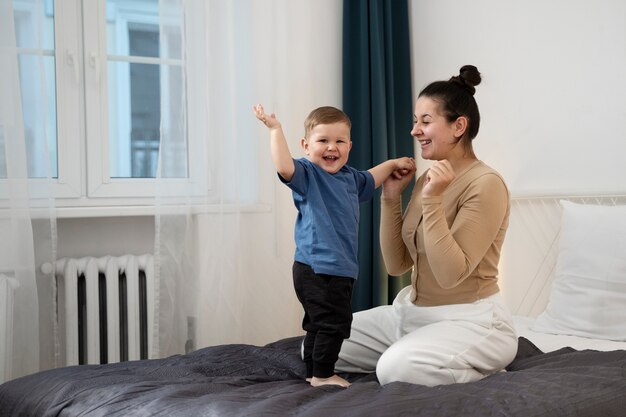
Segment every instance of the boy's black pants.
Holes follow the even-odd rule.
[[[305,311],[302,327],[306,332],[303,344],[303,359],[307,367],[307,378],[313,377],[326,378],[334,375],[334,368],[344,339],[350,336],[352,317],[351,297],[354,279],[349,277],[320,274],[316,274],[310,266],[296,261],[293,266],[293,276],[295,292]]]

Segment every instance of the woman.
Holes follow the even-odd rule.
[[[475,381],[502,369],[514,358],[517,348],[517,337],[508,312],[499,294],[497,279],[500,251],[508,225],[509,209],[509,194],[502,177],[476,157],[471,144],[479,129],[480,115],[473,95],[482,78],[476,67],[468,65],[461,68],[460,74],[447,81],[433,82],[421,91],[415,106],[414,125],[411,133],[419,143],[422,158],[435,161],[429,170],[418,178],[410,201],[403,216],[401,193],[413,176],[390,178],[384,182],[381,201],[381,247],[386,268],[391,275],[400,275],[412,268],[412,284],[400,291],[392,305],[355,313],[349,340],[344,341],[336,369],[345,372],[376,372],[381,384],[399,381],[431,386]]]

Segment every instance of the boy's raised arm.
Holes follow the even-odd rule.
[[[280,123],[276,118],[274,112],[270,115],[265,114],[262,104],[253,106],[253,110],[257,118],[269,128],[270,132],[270,147],[273,162],[278,173],[285,181],[290,181],[293,176],[295,169],[293,158],[289,150],[285,136]]]

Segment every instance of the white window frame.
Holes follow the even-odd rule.
[[[71,6],[72,0],[65,2],[56,1],[57,5],[63,3],[64,11],[57,16],[56,7],[54,24],[55,30],[55,82],[57,94],[57,178],[52,180],[36,178],[29,179],[29,184],[32,196],[36,198],[48,198],[51,192],[56,198],[73,198],[80,197],[82,188],[81,181],[81,143],[79,139],[81,130],[81,124],[77,122],[75,113],[72,122],[68,123],[71,112],[59,111],[63,109],[77,109],[81,108],[80,99],[80,39],[76,31],[79,26],[76,25],[79,9]],[[49,55],[42,51],[23,51],[18,48],[18,54],[22,52]],[[58,94],[59,85],[63,85],[63,94]],[[57,32],[56,27],[65,27],[65,31]],[[6,187],[6,183],[0,179],[0,187]],[[45,3],[43,7],[50,7],[51,3]],[[28,13],[30,10],[20,10],[21,13]]]
[[[88,198],[152,197],[157,194],[157,181],[153,179],[129,178],[111,178],[109,174],[108,90],[107,81],[108,63],[106,37],[106,0],[83,0],[85,76],[85,112],[87,147],[87,194]],[[188,159],[188,178],[176,179],[158,179],[160,185],[167,187],[167,195],[203,195],[207,189],[206,177],[194,161],[194,157]],[[188,133],[188,154],[193,155],[198,149],[198,143],[192,140],[193,136]],[[149,58],[140,60],[149,63],[159,62],[167,64],[182,65],[180,62]],[[193,117],[188,113],[194,111],[188,106],[187,118]],[[142,19],[135,15],[137,23],[142,23]]]
[[[53,186],[55,197],[60,198],[75,198],[83,196],[84,184],[84,154],[85,144],[83,138],[84,121],[81,110],[84,104],[82,96],[82,82],[83,78],[81,69],[82,55],[81,28],[81,10],[76,0],[54,1],[55,53],[57,116],[57,136],[58,180]]]
[[[177,179],[111,178],[109,174],[109,156],[106,21],[106,0],[55,0],[54,5],[54,45],[57,109],[57,178],[52,180],[35,178],[29,179],[32,198],[49,198],[51,191],[57,200],[57,207],[81,207],[135,205],[150,205],[156,196],[206,196],[209,191],[208,172],[192,156],[204,151],[201,141],[206,137],[199,132],[203,128],[191,127],[189,120],[203,120],[200,114],[194,114],[195,106],[187,105],[188,177]],[[147,63],[159,62],[163,64],[184,65],[181,61],[165,60],[157,58],[144,58]],[[141,15],[134,15],[133,23],[142,21]],[[157,191],[157,183],[166,190]],[[48,0],[44,7],[49,7],[52,2]],[[187,101],[193,100],[191,91]],[[0,179],[0,187],[6,186]]]

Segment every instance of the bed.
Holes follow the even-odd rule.
[[[402,383],[380,386],[374,374],[342,374],[353,384],[347,389],[331,386],[313,388],[304,381],[305,369],[299,355],[301,337],[286,338],[263,346],[236,344],[207,347],[185,355],[104,365],[80,365],[44,371],[0,384],[0,416],[325,416],[577,416],[624,416],[626,407],[626,323],[626,208],[619,199],[583,200],[553,198],[516,200],[512,207],[511,231],[515,244],[525,244],[523,237],[530,238],[532,248],[540,247],[542,238],[549,243],[535,256],[527,249],[521,262],[517,247],[510,245],[502,252],[516,255],[503,258],[503,273],[527,277],[521,282],[503,282],[503,292],[515,315],[514,320],[519,334],[517,355],[505,370],[476,382],[432,387]],[[536,227],[543,238],[534,237],[522,212],[537,212],[538,208],[552,214],[542,214],[540,218],[555,216],[552,229],[543,224]]]

